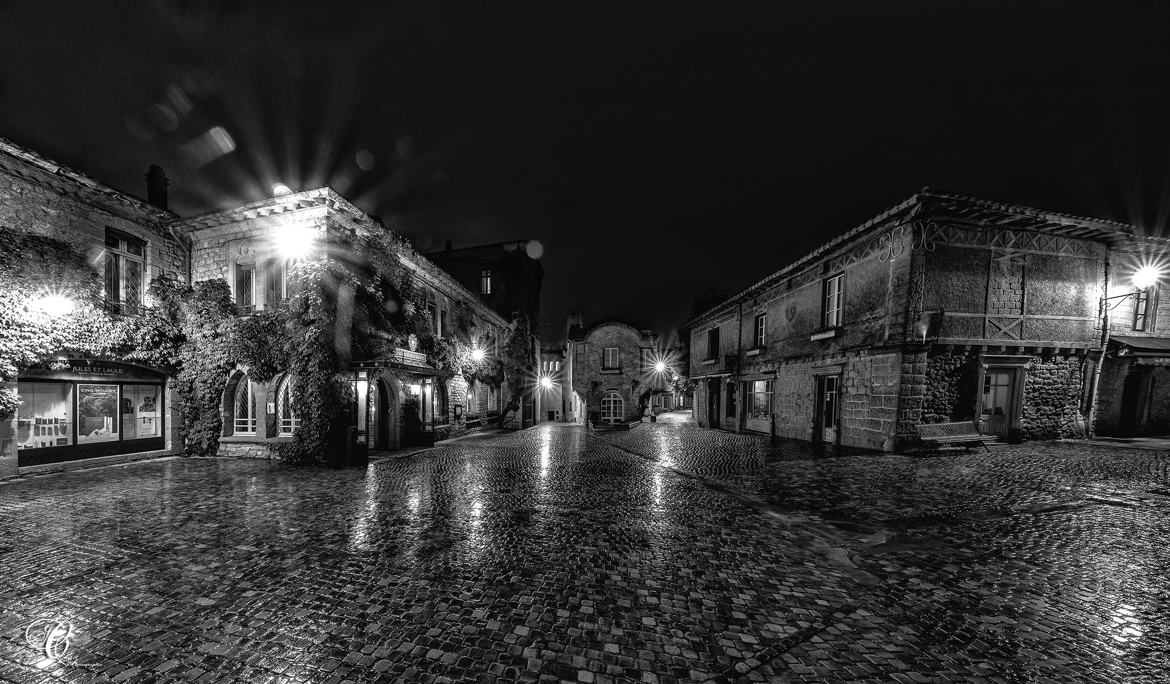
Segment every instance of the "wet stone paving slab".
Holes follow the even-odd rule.
[[[405,458],[375,461],[367,470],[298,469],[259,460],[172,459],[0,482],[0,682],[353,682],[1029,681],[1154,682],[1168,679],[1168,454],[1077,443],[1042,443],[932,456],[816,454],[804,446],[663,421],[607,434],[562,424],[452,443]]]

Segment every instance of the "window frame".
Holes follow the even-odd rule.
[[[492,271],[489,269],[483,269],[481,272],[481,295],[488,295],[492,294]]]
[[[600,419],[602,423],[612,424],[624,421],[624,400],[619,392],[611,390],[604,393],[600,402]]]
[[[278,422],[278,435],[283,436],[292,436],[300,426],[300,420],[292,409],[293,389],[295,382],[295,378],[291,373],[287,373],[281,379],[277,386],[276,399],[276,415]]]
[[[845,286],[845,272],[840,272],[824,278],[822,289],[822,324],[824,329],[831,329],[841,327],[843,321]]]
[[[1153,315],[1156,309],[1157,286],[1155,285],[1142,290],[1136,290],[1134,296],[1133,315],[1131,319],[1131,329],[1136,332],[1154,332],[1155,319]]]
[[[240,436],[257,436],[258,421],[256,416],[255,397],[255,385],[245,374],[237,382],[233,392],[232,403],[232,434]],[[241,393],[246,394],[246,415],[242,419],[239,415]],[[240,429],[242,423],[245,429]]]
[[[103,297],[106,310],[111,313],[122,315],[138,315],[143,312],[147,275],[146,259],[148,248],[147,241],[131,234],[106,226],[104,239],[105,261],[103,265]],[[138,264],[138,277],[137,296],[131,304],[127,299],[127,262]],[[112,279],[117,288],[116,296],[112,297],[110,292]],[[141,253],[135,254],[132,247],[137,247]],[[111,266],[114,274],[111,280]]]
[[[601,370],[621,370],[620,347],[608,347],[603,347]],[[611,366],[609,359],[611,350],[613,353],[613,363]]]
[[[766,345],[766,334],[767,316],[766,312],[762,312],[755,315],[754,330],[754,348],[759,349],[763,349]]]
[[[717,360],[720,349],[720,327],[717,326],[707,330],[707,355],[705,360]]]

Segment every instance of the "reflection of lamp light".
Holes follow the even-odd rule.
[[[410,393],[414,395],[419,395],[421,392],[421,386],[418,384],[410,384],[409,389]]]
[[[925,338],[927,334],[928,330],[928,325],[926,321],[920,320],[915,323],[914,329],[915,329],[915,337],[921,338],[922,342],[925,342]]]

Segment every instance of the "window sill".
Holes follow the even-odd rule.
[[[744,356],[758,356],[764,351],[764,347],[757,347],[746,350],[744,353]]]
[[[717,362],[717,358],[709,358],[701,361],[700,364],[704,366],[713,365]]]
[[[604,368],[599,371],[602,374],[621,374],[622,370],[619,368],[613,369],[615,368]]]
[[[834,338],[840,335],[841,327],[834,327],[813,333],[810,337],[810,341],[815,341]]]

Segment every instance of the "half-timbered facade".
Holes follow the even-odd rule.
[[[1100,408],[1095,425],[1100,431],[1153,429],[1167,412],[1163,374],[1168,334],[1157,321],[1170,313],[1156,283],[1139,293],[1131,283],[1132,275],[1167,249],[1165,240],[1139,236],[1134,227],[927,189],[853,229],[691,321],[690,367],[696,386],[695,417],[701,425],[887,451],[915,441],[919,422],[977,421],[983,430],[1011,440],[1083,435],[1092,404]],[[1102,356],[1102,302],[1119,309],[1110,319],[1114,340]],[[1142,378],[1127,381],[1135,367]]]

